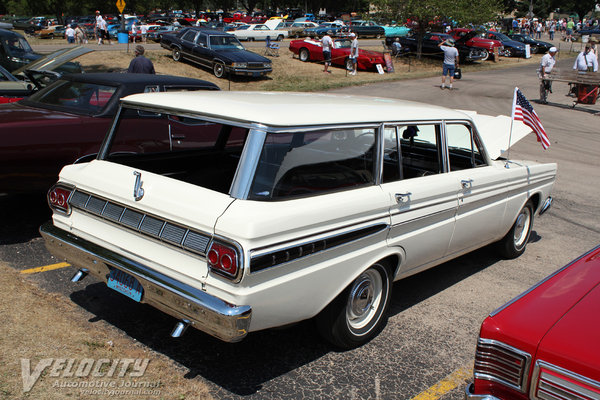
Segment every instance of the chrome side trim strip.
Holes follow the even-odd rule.
[[[600,392],[600,382],[594,380],[539,359],[535,364],[530,391],[530,399],[536,399],[545,400],[565,398],[574,399],[600,399],[600,394],[596,392],[577,385],[577,382],[594,389]],[[545,377],[543,369],[562,375],[565,379],[549,374]],[[558,397],[561,391],[565,391],[569,396]],[[543,379],[548,382],[542,386],[540,383]],[[542,396],[538,395],[539,391],[543,391]]]
[[[150,304],[156,308],[179,319],[187,319],[196,328],[225,341],[232,342],[240,341],[247,335],[250,324],[252,311],[249,305],[235,305],[208,294],[197,287],[191,286],[152,269],[140,263],[115,252],[93,243],[54,226],[50,221],[40,227],[40,232],[49,251],[58,258],[66,260],[75,267],[89,269],[89,273],[106,283],[108,274],[111,268],[117,268],[135,277],[141,284],[144,290],[141,302]]]

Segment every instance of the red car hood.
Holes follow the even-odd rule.
[[[550,330],[542,340],[536,358],[594,380],[600,382],[600,346],[598,346],[600,339],[600,286],[596,286],[569,310]]]
[[[595,359],[596,377],[600,370],[600,349],[597,345],[600,334],[600,321],[598,317],[600,308],[600,246],[561,269],[528,291],[526,296],[520,296],[492,314],[482,324],[481,337],[499,340],[534,356],[541,342],[540,358],[545,358],[549,353],[549,345],[563,344],[565,351],[556,356],[559,359],[570,354],[576,358],[585,355],[589,365],[591,359]],[[577,330],[580,339],[572,338]],[[597,352],[595,357],[589,358],[593,351]],[[589,340],[582,340],[585,336]]]

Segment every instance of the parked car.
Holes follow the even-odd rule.
[[[54,183],[61,166],[95,156],[117,110],[120,97],[135,93],[157,91],[198,90],[217,90],[218,86],[202,80],[164,75],[129,74],[115,73],[66,74],[47,87],[16,103],[0,105],[0,133],[1,137],[0,156],[0,192],[9,194],[25,192],[44,192]]]
[[[466,388],[465,399],[524,399],[600,399],[600,348],[596,345],[598,336],[598,308],[600,304],[600,245],[560,269],[490,314],[482,324],[475,354],[474,383]]]
[[[320,41],[311,39],[299,39],[290,41],[289,49],[294,55],[298,55],[301,61],[323,61],[322,43]],[[350,52],[351,40],[347,39],[334,39],[334,45],[331,56],[333,65],[337,65],[342,66],[349,70],[353,70],[352,62],[349,58]],[[386,64],[383,53],[379,52],[361,49],[359,47],[359,55],[357,61],[357,68],[363,70],[375,70],[378,63],[385,69]]]
[[[171,51],[173,60],[178,61],[185,59],[212,70],[215,76],[219,78],[229,75],[260,77],[272,72],[272,62],[267,58],[245,49],[235,36],[223,32],[192,27],[194,28],[185,28],[175,34],[164,34],[160,46]]]
[[[369,37],[373,37],[378,38],[385,36],[385,31],[383,27],[379,25],[372,21],[354,20],[349,27],[350,31],[355,33],[359,38]]]
[[[46,39],[63,38],[65,37],[65,33],[66,29],[64,25],[50,25],[52,26],[45,27],[39,30],[38,35],[39,39]]]
[[[293,37],[298,38],[302,36],[305,36],[304,31],[309,28],[314,28],[318,26],[316,23],[308,21],[303,21],[299,22],[295,22],[288,28],[288,37]]]
[[[511,39],[520,42],[524,44],[529,44],[531,49],[532,54],[545,53],[554,45],[552,43],[546,42],[532,38],[531,36],[524,34],[512,34],[507,36],[511,38]]]
[[[597,39],[600,39],[600,30],[599,26],[594,28],[584,29],[574,32],[573,36],[572,36],[574,41],[581,40],[582,36],[586,36],[593,37]]]
[[[438,45],[442,42],[448,39],[452,39],[452,36],[442,33],[425,33],[422,39],[422,54],[440,58],[443,58],[443,53]],[[488,56],[488,52],[481,48],[469,46],[465,44],[465,38],[461,38],[455,41],[455,46],[459,53],[459,60],[462,64],[464,62],[483,61]],[[412,35],[399,37],[398,38],[402,48],[416,55],[418,47],[418,37],[416,33]],[[386,37],[385,43],[388,48],[392,49],[392,44],[396,39],[396,37]]]
[[[22,98],[30,95],[36,91],[41,89],[60,77],[63,73],[82,73],[81,64],[72,60],[95,50],[79,46],[59,50],[38,59],[22,67],[11,73],[3,69],[2,77],[5,78],[0,80],[0,97],[13,97]]]
[[[386,37],[390,36],[392,37],[407,36],[410,32],[410,28],[409,28],[405,26],[399,26],[396,25],[392,26],[383,26],[385,34]]]
[[[490,54],[494,55],[494,49],[497,48],[499,54],[502,54],[503,48],[502,44],[500,41],[493,39],[489,39],[478,36],[478,32],[472,29],[462,28],[453,28],[448,33],[456,40],[462,39],[464,44],[468,46],[480,48],[484,50],[485,57],[481,60],[484,61],[489,58]]]
[[[11,72],[41,57],[41,54],[35,53],[23,35],[13,31],[2,29],[0,29],[0,66],[2,66]]]
[[[306,28],[303,35],[312,38],[317,38],[323,36],[330,31],[332,36],[336,36],[343,32],[347,31],[347,28],[343,24],[330,22],[324,22],[316,27]]]
[[[535,216],[550,205],[550,194],[556,174],[556,164],[496,161],[508,141],[511,118],[484,116],[401,100],[318,93],[236,92],[215,92],[139,94],[122,99],[123,111],[117,116],[97,158],[63,168],[58,183],[48,192],[54,220],[40,228],[50,252],[78,269],[75,280],[89,273],[133,300],[150,304],[180,320],[172,334],[176,337],[189,325],[226,341],[240,341],[250,332],[286,325],[314,317],[323,336],[339,347],[351,349],[368,341],[384,328],[393,282],[493,242],[505,257],[517,257],[525,250]],[[512,131],[513,140],[531,131],[519,122]]]
[[[519,41],[513,40],[506,35],[502,33],[494,31],[487,31],[479,34],[480,36],[487,39],[497,40],[501,43],[503,47],[503,51],[500,52],[503,56],[508,57],[525,57],[525,44]]]
[[[276,30],[270,29],[267,25],[263,24],[251,24],[249,25],[243,25],[230,33],[235,36],[240,40],[254,41],[255,40],[266,40],[268,36],[272,40],[282,40],[288,36],[288,30]]]
[[[148,40],[152,40],[159,43],[162,39],[162,35],[168,33],[172,33],[176,32],[179,28],[172,25],[163,25],[165,26],[160,26],[155,30],[148,32]]]

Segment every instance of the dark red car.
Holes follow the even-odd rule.
[[[490,54],[494,55],[494,48],[498,47],[498,52],[501,54],[503,50],[503,46],[501,42],[497,40],[480,37],[476,31],[472,29],[462,28],[455,28],[447,32],[456,40],[463,39],[464,44],[468,46],[482,48],[487,52],[486,57],[481,60],[484,61],[489,58]]]
[[[474,374],[474,383],[466,389],[465,399],[476,400],[512,399],[585,400],[600,399],[600,319],[600,245],[548,277],[489,315],[482,324],[475,357]]]
[[[15,103],[0,104],[0,193],[7,194],[34,192],[45,192],[56,181],[62,166],[95,156],[118,109],[120,98],[136,93],[187,90],[220,90],[217,86],[209,82],[190,78],[162,75],[111,73],[89,73],[87,74],[70,74],[65,76],[27,98]]]

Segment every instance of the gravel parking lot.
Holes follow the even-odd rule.
[[[598,244],[600,229],[600,189],[597,184],[600,180],[600,134],[598,130],[600,105],[572,107],[567,84],[555,84],[547,106],[532,102],[547,131],[553,146],[545,152],[532,133],[513,148],[511,157],[558,163],[558,175],[554,191],[554,204],[550,211],[534,222],[534,231],[525,254],[516,260],[501,260],[491,248],[485,248],[395,284],[389,323],[385,330],[369,344],[352,351],[338,352],[322,342],[309,321],[286,329],[254,333],[238,344],[226,344],[191,329],[177,341],[167,337],[175,320],[148,307],[128,301],[101,284],[88,280],[75,284],[67,282],[73,271],[64,268],[28,275],[28,279],[46,291],[61,294],[90,315],[90,331],[95,321],[104,320],[130,337],[132,346],[139,344],[172,360],[179,367],[165,372],[181,375],[182,379],[204,382],[213,398],[256,399],[296,398],[301,399],[461,399],[465,383],[469,378],[479,325],[488,313],[580,254]],[[438,77],[339,89],[332,92],[400,98],[494,115],[510,113],[514,87],[518,86],[530,100],[538,99],[538,82],[533,65],[526,65],[506,69],[465,74],[454,90],[440,90]],[[0,198],[5,223],[0,229],[0,260],[19,270],[57,263],[46,251],[35,229],[50,216],[43,199],[21,198]],[[571,68],[572,59],[559,61],[560,68]],[[1,369],[19,368],[17,363],[5,362]]]

